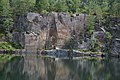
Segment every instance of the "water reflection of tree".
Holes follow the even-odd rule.
[[[69,79],[74,80],[119,80],[120,78],[120,60],[118,59],[113,59],[93,60],[80,59],[78,60],[58,60],[56,61],[55,59],[51,58],[42,58],[36,57],[30,58],[16,57],[18,58],[13,58],[13,59],[6,63],[0,64],[5,67],[0,67],[0,80],[71,80]]]
[[[3,63],[4,67],[0,72],[0,80],[44,80],[41,75],[40,75],[36,69],[35,68],[33,72],[32,68],[38,66],[37,62],[36,65],[32,65],[30,62],[31,60],[27,58],[28,61],[27,63],[25,59],[26,59],[26,57],[16,57],[14,58],[6,63],[7,64],[4,64]],[[31,70],[33,75],[30,75],[32,74],[28,72],[31,72]],[[33,61],[34,63],[36,62],[34,61]]]
[[[23,75],[23,71],[24,63],[23,65],[24,59],[24,58],[19,57],[21,58],[18,57],[16,58],[14,58],[5,64],[2,65],[4,65],[4,69],[3,67],[2,71],[0,71],[0,79],[3,80],[25,80],[25,77],[26,79],[28,75],[25,73]]]
[[[120,63],[117,62],[119,61],[114,61],[102,60],[98,61],[100,60],[85,60],[81,59],[83,60],[72,61],[66,60],[68,61],[63,60],[65,66],[67,66],[69,68],[70,72],[68,77],[71,77],[68,79],[76,80],[80,80],[78,79],[85,80],[119,80],[120,78],[119,79],[120,73],[120,68],[119,70],[120,64]]]

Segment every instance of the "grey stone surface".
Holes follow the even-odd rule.
[[[97,31],[93,33],[93,37],[99,40],[99,41],[104,43],[107,37],[106,33],[102,31]]]
[[[20,33],[21,32],[13,32],[12,35],[13,35],[12,40],[12,42],[18,43],[23,47],[25,47],[25,37],[24,32]]]
[[[115,38],[113,39],[112,39],[110,52],[113,53],[110,55],[120,55],[120,38]]]
[[[49,49],[57,47],[62,48],[62,47],[67,44],[64,43],[69,42],[70,39],[73,39],[73,47],[71,48],[78,48],[78,43],[80,39],[80,35],[83,34],[84,34],[85,29],[87,20],[87,15],[85,14],[77,14],[71,15],[64,13],[61,12],[61,13],[52,12],[48,14],[44,15],[41,15],[37,13],[32,13],[28,13],[24,21],[26,21],[21,23],[24,25],[24,24],[28,24],[27,26],[23,26],[23,28],[20,24],[17,24],[21,27],[18,27],[25,30],[23,30],[24,34],[24,39],[21,35],[23,34],[17,35],[19,33],[13,33],[14,37],[13,36],[13,41],[18,42],[19,42],[27,49]],[[17,36],[19,36],[18,40],[17,37]]]
[[[112,35],[112,38],[110,42],[110,51],[111,55],[119,55],[120,57],[120,18],[115,18],[111,19],[109,26],[110,24],[110,26],[108,30]]]

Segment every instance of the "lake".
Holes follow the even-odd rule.
[[[15,57],[10,60],[5,62],[6,61],[0,61],[0,80],[120,80],[120,59],[114,59],[116,58],[110,59],[92,58],[88,58],[70,59],[63,59],[53,58],[49,58],[43,57],[45,58],[38,56],[25,56],[23,57]]]

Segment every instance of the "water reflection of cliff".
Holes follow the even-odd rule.
[[[20,57],[15,58],[8,62],[4,63],[1,63],[0,61],[0,80],[120,80],[120,64],[119,59],[103,60],[88,60],[84,59],[74,60],[58,60],[47,58],[42,58],[35,56],[37,57],[26,56],[28,57],[24,57],[18,58]]]

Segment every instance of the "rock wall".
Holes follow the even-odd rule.
[[[21,44],[22,48],[23,47],[25,46],[25,37],[24,32],[14,32],[13,31],[12,36],[13,34],[12,41],[13,42],[20,44]]]
[[[22,29],[24,34],[24,39],[25,40],[21,39],[18,40],[22,40],[18,42],[22,42],[24,41],[24,45],[23,43],[20,43],[27,49],[49,49],[57,47],[60,48],[67,48],[67,47],[71,48],[75,48],[77,49],[79,45],[80,39],[81,39],[80,36],[84,34],[87,20],[87,15],[85,14],[78,14],[70,15],[65,13],[61,13],[51,12],[52,13],[42,15],[37,13],[28,13],[27,15],[22,22],[19,22],[16,28],[18,27]],[[23,26],[23,27],[20,25],[21,23]],[[72,47],[71,44],[71,40],[72,42]],[[15,36],[14,34],[13,37]],[[15,38],[14,40],[16,40]],[[68,46],[65,46],[66,45]]]
[[[110,43],[110,51],[111,55],[116,55],[120,56],[120,18],[112,18],[110,21],[110,25],[111,25],[108,30],[112,35],[113,36]]]
[[[28,13],[26,16],[24,15],[19,16],[21,15],[16,16],[18,20],[17,19],[14,25],[13,36],[12,41],[15,42],[20,43],[24,48],[29,50],[44,49],[52,49],[58,47],[58,48],[71,49],[82,49],[86,50],[107,52],[108,51],[114,55],[119,55],[120,53],[120,23],[120,19],[118,18],[109,18],[105,20],[108,21],[103,24],[99,25],[99,21],[97,22],[95,22],[95,30],[92,35],[89,36],[91,37],[86,36],[87,34],[85,33],[87,21],[87,15],[85,14],[78,14],[68,15],[70,14],[59,12],[61,13],[52,12],[51,13],[45,14],[32,13]],[[110,40],[107,39],[108,35],[107,36],[106,32],[110,32],[112,35],[112,39]]]

